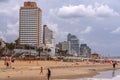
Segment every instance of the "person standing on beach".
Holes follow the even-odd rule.
[[[48,67],[48,71],[47,76],[48,80],[50,80],[51,72],[49,68]]]
[[[43,67],[41,67],[40,70],[40,75],[43,75]]]
[[[115,60],[112,65],[113,65],[113,68],[114,70],[117,64],[117,62]]]
[[[7,69],[9,67],[8,58],[9,57],[5,56],[5,61],[4,63],[6,66]]]

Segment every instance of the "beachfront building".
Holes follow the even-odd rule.
[[[61,43],[63,52],[64,51],[66,51],[66,55],[71,54],[71,46],[69,41],[64,41],[62,42]]]
[[[67,36],[67,41],[69,41],[71,45],[71,54],[76,55],[74,56],[79,56],[80,54],[79,41],[79,40],[76,36],[69,33]]]
[[[91,56],[92,59],[100,59],[100,55],[97,53],[93,53]]]
[[[56,44],[55,49],[55,55],[58,56],[60,55],[60,50],[62,50],[62,44],[59,42],[60,43]]]
[[[91,49],[86,45],[88,44],[81,44],[80,47],[80,55],[86,58],[90,58],[91,56]]]
[[[51,55],[55,55],[55,37],[54,32],[50,29],[49,29],[47,25],[43,25],[43,44],[44,44],[46,48],[51,49]]]
[[[24,2],[24,6],[20,8],[19,15],[19,39],[20,45],[31,45],[40,46],[41,43],[42,45],[42,32],[40,31],[42,31],[41,27],[42,29],[41,24],[41,16],[42,12],[40,8],[38,7],[36,2]]]
[[[5,43],[1,37],[0,39],[0,49],[4,48],[5,47]]]
[[[58,42],[60,43],[56,44],[56,51],[57,55],[62,56],[68,56],[72,54],[70,54],[71,52],[71,47],[70,42],[66,41],[62,41],[64,42]]]

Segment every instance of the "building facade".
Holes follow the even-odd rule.
[[[67,36],[67,41],[69,41],[71,45],[71,54],[76,55],[74,56],[79,56],[80,54],[79,41],[79,40],[76,36],[69,33]]]
[[[41,18],[42,12],[40,8],[39,9],[36,2],[24,2],[24,6],[20,8],[19,15],[19,33],[20,45],[34,45],[39,46],[42,42],[42,32],[40,31],[42,31],[41,27],[42,29],[41,22]]]
[[[80,47],[80,55],[86,58],[90,58],[91,56],[91,49],[86,45],[88,44],[81,44]]]
[[[43,43],[46,47],[51,49],[51,55],[55,55],[55,36],[53,31],[49,29],[47,25],[43,25]]]
[[[67,54],[70,54],[71,52],[71,46],[69,41],[63,41],[65,42],[61,42],[63,52],[64,51],[68,50],[67,51]]]
[[[5,43],[2,39],[1,37],[0,40],[0,49],[4,48],[5,47]]]
[[[61,42],[60,41],[57,45],[56,43],[56,55],[63,56],[70,56],[71,54],[71,46],[69,41],[65,41]]]

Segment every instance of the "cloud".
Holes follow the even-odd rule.
[[[5,42],[6,40],[5,35],[1,30],[0,33],[0,38],[2,38]]]
[[[1,15],[13,16],[13,13],[14,15],[18,15],[18,12],[20,12],[18,11],[20,7],[19,3],[16,2],[12,0],[10,1],[10,0],[8,0],[9,1],[9,3],[6,3],[7,2],[7,0],[5,0],[4,4],[1,4],[1,6],[0,6],[1,9],[0,9],[0,13]],[[7,4],[9,4],[8,6]],[[6,3],[6,4],[5,3]],[[13,4],[14,4],[14,5]]]
[[[114,16],[119,16],[119,13],[116,12],[111,8],[107,5],[102,5],[102,4],[98,6],[88,5],[88,6],[81,4],[80,5],[74,6],[73,5],[65,6],[62,7],[57,10],[57,15],[62,18],[69,18],[84,17],[103,17],[101,18]],[[56,10],[55,11],[56,13]]]
[[[0,14],[4,14],[5,16],[5,14],[9,16],[10,15],[11,16],[16,13],[18,13],[17,11],[19,10],[19,6],[17,5],[13,7],[8,7],[0,10]],[[17,15],[18,15],[19,14],[17,14]]]
[[[51,23],[47,23],[47,25],[49,28],[50,29],[54,32],[54,38],[55,36],[56,40],[61,39],[61,40],[65,40],[67,35],[68,35],[69,32],[67,31],[60,30],[58,24]]]
[[[57,24],[49,23],[48,22],[48,26],[52,31],[57,32],[58,32],[58,25]]]
[[[0,0],[0,3],[11,1],[9,0]]]
[[[85,27],[87,28],[79,33],[83,34],[86,34],[91,32],[92,31],[92,27],[88,26],[89,27]]]
[[[9,23],[7,24],[6,31],[0,31],[0,39],[1,37],[4,41],[8,41],[12,39],[13,38],[17,39],[16,38],[17,35],[18,37],[18,22],[14,23],[16,24]]]
[[[117,28],[110,33],[116,34],[120,34],[120,27]]]
[[[18,28],[19,22],[14,23],[16,24],[9,23],[7,26],[6,35],[13,36],[17,36],[18,34]]]

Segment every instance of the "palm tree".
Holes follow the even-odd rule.
[[[52,49],[48,48],[48,52],[51,52],[51,50]]]
[[[0,57],[2,57],[5,50],[5,47],[1,48],[0,49]]]
[[[49,49],[48,47],[48,53],[52,52],[51,51],[50,47]],[[50,60],[50,54],[48,54],[48,60]]]
[[[41,52],[43,52],[43,48],[41,47],[40,47],[36,50],[39,52],[39,59],[41,55]]]
[[[62,56],[62,50],[60,49],[58,49],[58,55],[61,56]]]
[[[44,49],[47,57],[47,60],[49,60],[50,56],[51,55],[47,53],[51,52],[51,49],[50,48],[46,48]]]
[[[11,56],[15,47],[15,43],[6,43],[6,48],[9,49],[11,54],[10,54]]]
[[[30,50],[28,49],[30,49],[30,45],[24,45],[24,49]]]
[[[67,54],[68,50],[66,50],[64,51],[65,55],[63,56],[67,56]]]

